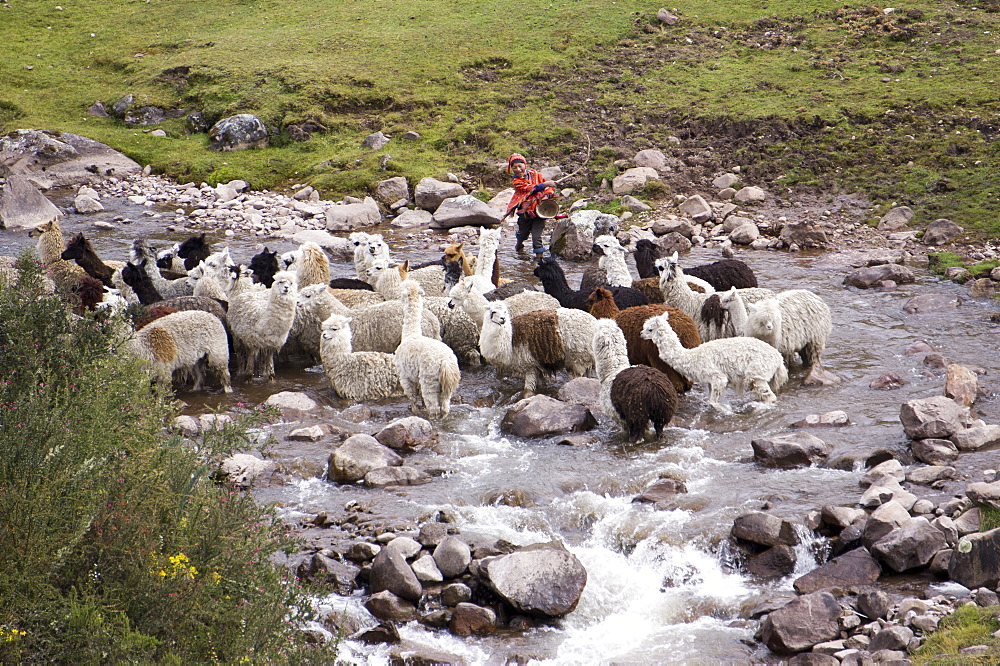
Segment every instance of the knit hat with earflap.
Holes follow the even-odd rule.
[[[512,153],[508,159],[507,172],[511,174],[513,164],[518,161],[522,162],[526,164],[526,159],[522,155],[517,153]]]

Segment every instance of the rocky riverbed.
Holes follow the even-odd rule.
[[[334,398],[322,375],[294,358],[279,365],[275,383],[238,385],[232,397],[209,391],[179,393],[189,406],[175,427],[191,435],[217,421],[205,408],[237,409],[237,403],[276,403],[283,416],[261,436],[274,436],[266,458],[247,454],[229,462],[228,472],[300,529],[307,547],[283,563],[330,590],[317,603],[327,618],[311,630],[319,641],[341,636],[341,657],[352,662],[406,655],[441,661],[485,663],[535,659],[564,663],[611,661],[776,661],[804,651],[812,664],[904,659],[957,603],[996,604],[998,531],[979,533],[982,517],[997,508],[998,426],[996,303],[926,271],[924,243],[911,231],[879,231],[862,223],[869,207],[849,197],[821,202],[770,199],[725,210],[730,200],[708,196],[709,217],[698,220],[675,202],[624,221],[634,239],[640,233],[683,246],[685,265],[707,263],[731,251],[754,268],[763,287],[812,289],[830,305],[835,324],[819,378],[795,368],[775,407],[763,408],[729,392],[724,413],[708,407],[701,387],[686,395],[663,440],[627,446],[597,410],[593,380],[560,378],[535,399],[581,413],[579,431],[534,420],[534,437],[507,425],[520,387],[516,379],[498,380],[490,367],[466,368],[451,417],[435,424],[410,415],[405,400],[354,406]],[[69,213],[62,223],[67,233],[84,230],[106,258],[121,259],[133,237],[144,236],[166,244],[203,230],[245,262],[264,243],[280,251],[323,234],[337,275],[350,274],[341,231],[327,231],[332,202],[245,191],[237,184],[215,188],[136,175],[92,184],[104,212],[74,213],[77,191],[51,195]],[[446,241],[475,232],[393,227],[380,224],[395,255],[434,259]],[[512,252],[509,236],[500,258],[506,274],[529,277],[531,264]],[[4,255],[31,241],[7,230],[0,235]],[[750,223],[759,235],[745,245],[731,243],[731,232]],[[965,248],[987,259],[994,248]],[[809,247],[819,231],[826,237],[822,247]]]

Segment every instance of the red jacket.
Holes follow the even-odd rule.
[[[535,186],[546,182],[546,178],[538,171],[528,169],[523,177],[514,177],[511,182],[515,192],[507,208],[507,216],[519,206],[519,212],[534,215],[538,202],[554,193],[555,189],[551,187],[545,188],[539,192],[534,192]]]

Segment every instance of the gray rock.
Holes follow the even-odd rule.
[[[961,303],[961,299],[954,295],[944,294],[922,294],[911,299],[906,302],[903,307],[904,311],[910,314],[940,312],[944,312],[956,309]]]
[[[885,591],[875,588],[870,588],[859,593],[857,597],[858,609],[870,620],[885,619],[893,606],[892,600]]]
[[[656,481],[633,499],[633,503],[651,503],[664,508],[673,507],[674,503],[673,501],[677,494],[688,492],[683,483],[672,479],[666,478]]]
[[[363,434],[356,434],[349,438],[331,454],[329,464],[328,479],[340,483],[351,483],[364,479],[366,474],[377,468],[389,466],[402,466],[402,458],[390,449],[381,444],[371,436]]]
[[[621,224],[620,219],[616,216],[603,213],[597,210],[577,210],[572,212],[568,218],[557,220],[552,232],[550,244],[553,252],[565,259],[574,261],[586,259],[591,257],[594,237],[604,234],[617,234]]]
[[[316,243],[322,247],[330,256],[333,260],[348,261],[353,259],[353,246],[348,239],[336,236],[322,230],[313,229],[296,232],[290,239],[294,242],[300,244],[307,241],[311,241]]]
[[[960,536],[957,527],[954,522],[950,517],[942,515],[935,518],[930,523],[944,534],[945,539],[949,546],[955,546]]]
[[[167,113],[162,109],[158,107],[150,105],[145,105],[135,109],[131,109],[126,112],[123,121],[127,127],[148,126],[157,124],[164,121],[168,118]],[[166,136],[165,132],[162,136]]]
[[[790,666],[840,666],[841,660],[831,654],[814,652],[806,652],[797,654],[787,661]],[[828,645],[833,644],[828,642],[820,645]]]
[[[391,203],[400,199],[409,199],[409,189],[406,177],[400,176],[380,181],[376,186],[375,191],[375,198],[379,201],[386,204]]]
[[[89,196],[79,195],[74,199],[74,208],[78,214],[92,214],[105,210],[104,206],[95,198]]]
[[[816,248],[826,246],[828,239],[826,232],[822,229],[806,222],[788,222],[782,229],[779,235],[779,239],[789,246],[796,246],[802,248]]]
[[[238,114],[219,120],[209,131],[209,136],[212,142],[210,146],[210,150],[229,151],[268,147],[268,133],[264,124],[257,116],[250,114]]]
[[[479,568],[480,574],[491,588],[505,601],[521,612],[531,615],[557,617],[573,611],[576,607],[586,585],[587,573],[580,561],[560,544],[536,544],[510,554],[484,558]]]
[[[996,592],[985,587],[981,587],[974,591],[973,597],[977,605],[981,607],[991,607],[1000,604],[1000,598]]]
[[[657,244],[666,249],[668,253],[677,252],[681,254],[688,252],[693,246],[693,242],[679,232],[669,232],[661,237],[658,241]]]
[[[873,544],[871,553],[896,572],[902,572],[928,565],[936,553],[947,547],[945,536],[924,517],[918,517],[893,530]]]
[[[444,587],[441,592],[441,603],[447,607],[453,607],[461,603],[470,601],[472,597],[472,591],[468,586],[462,583],[453,583]]]
[[[978,379],[976,373],[971,369],[958,364],[949,364],[946,368],[945,395],[961,405],[966,407],[971,406],[976,399],[978,391]],[[1000,426],[995,426],[996,438],[1000,440]]]
[[[827,525],[842,530],[866,516],[865,511],[858,508],[829,505],[825,505],[821,510],[822,521]]]
[[[908,511],[916,501],[916,496],[902,488],[894,478],[884,477],[874,484],[863,493],[859,502],[864,508],[873,509],[889,501],[895,501]]]
[[[411,130],[404,133],[402,139],[409,141],[418,141],[423,137],[420,133]]]
[[[414,210],[407,210],[394,217],[390,224],[395,227],[400,228],[410,228],[430,225],[434,220],[433,215],[428,211],[420,209]]]
[[[720,190],[730,188],[735,184],[739,182],[739,178],[737,175],[730,173],[725,173],[714,179],[712,184],[714,188]]]
[[[934,221],[929,224],[924,233],[922,240],[925,245],[936,246],[942,245],[958,237],[964,230],[962,227],[947,219],[942,218]]]
[[[876,652],[880,650],[891,650],[906,651],[910,641],[913,637],[913,631],[906,627],[899,625],[889,625],[874,635],[869,648],[872,652]]]
[[[833,447],[811,433],[799,432],[785,435],[779,435],[753,440],[751,444],[754,454],[754,459],[759,463],[767,467],[788,468],[802,467],[817,464],[827,457]]]
[[[448,528],[446,524],[437,522],[430,522],[421,525],[417,539],[418,542],[427,547],[436,546],[448,535]]]
[[[678,23],[680,19],[675,15],[664,8],[660,8],[657,13],[657,19],[663,24],[672,26]]]
[[[465,542],[455,536],[447,536],[434,548],[433,557],[439,570],[445,578],[453,578],[461,575],[467,570],[471,560],[471,550]]]
[[[756,224],[751,223],[740,226],[732,231],[729,236],[730,240],[735,244],[740,245],[749,245],[760,237],[760,232]]]
[[[741,216],[733,214],[735,215],[728,215],[723,222],[723,231],[729,233],[742,226],[749,224],[753,224],[755,222],[750,218]]]
[[[888,211],[880,220],[877,226],[877,230],[891,232],[898,231],[906,227],[909,222],[915,213],[909,207],[903,206],[899,206]]]
[[[898,284],[907,284],[915,282],[915,274],[909,268],[896,264],[885,264],[857,269],[849,273],[844,280],[845,285],[861,289],[866,289],[879,286],[881,282],[892,281]]]
[[[416,603],[420,600],[422,593],[422,587],[414,572],[398,550],[386,547],[381,550],[372,562],[369,578],[369,585],[373,593],[387,590],[402,598]]]
[[[888,501],[881,505],[872,512],[864,526],[862,540],[865,546],[869,547],[894,530],[910,522],[911,518],[906,508],[896,501]]]
[[[310,411],[316,408],[317,404],[305,394],[300,392],[287,391],[283,391],[272,395],[266,400],[264,404],[277,407],[282,410],[286,410],[298,412],[306,411]]]
[[[296,570],[299,577],[320,584],[332,585],[340,595],[347,596],[352,592],[355,586],[355,580],[359,571],[357,566],[339,561],[320,553],[315,553],[311,558],[302,563]]]
[[[379,150],[384,147],[390,142],[390,138],[386,136],[383,132],[377,131],[367,136],[362,142],[361,147],[371,150]]]
[[[480,635],[488,634],[495,629],[496,621],[496,615],[493,610],[470,603],[463,602],[458,604],[452,614],[449,624],[449,628],[452,633],[459,636]]]
[[[899,388],[907,383],[904,379],[894,372],[887,372],[874,380],[869,384],[870,388],[877,390],[891,390]]]
[[[87,113],[92,116],[106,118],[110,117],[110,115],[107,111],[104,104],[101,100],[97,100],[87,109]]]
[[[381,550],[381,546],[367,542],[355,542],[350,546],[345,554],[345,558],[359,562],[365,562],[373,560]]]
[[[225,459],[220,465],[219,471],[230,483],[245,488],[250,487],[257,478],[275,469],[276,465],[273,461],[261,459],[249,454],[236,453]]]
[[[506,412],[501,423],[501,431],[520,437],[536,437],[585,431],[596,426],[596,421],[590,411],[584,406],[565,403],[545,395],[535,395],[517,402]]]
[[[413,562],[411,566],[417,578],[422,582],[442,582],[444,579],[442,574],[438,568],[433,557],[428,553]]]
[[[365,602],[365,608],[374,616],[379,619],[396,622],[406,622],[417,618],[419,614],[415,606],[389,591],[384,590],[371,595]]]
[[[836,410],[820,414],[812,414],[808,415],[803,419],[792,424],[793,427],[803,428],[812,427],[840,427],[850,425],[851,421],[845,411],[840,410]]]
[[[793,546],[799,542],[794,527],[790,522],[763,512],[752,512],[735,518],[731,533],[733,537],[764,546],[786,545]]]
[[[951,440],[959,451],[973,451],[1000,441],[1000,425],[992,424],[977,426],[958,431],[951,436]]]
[[[620,202],[623,208],[634,213],[639,212],[644,212],[652,210],[652,207],[645,203],[629,195],[621,196]]]
[[[981,527],[981,516],[979,508],[973,508],[964,511],[954,519],[954,524],[960,536],[974,533],[979,531]]]
[[[654,221],[650,228],[652,232],[655,236],[664,236],[668,234],[675,233],[679,234],[686,239],[690,239],[695,234],[697,227],[689,220],[683,218],[674,220],[668,219],[662,219]],[[663,242],[653,240],[654,244],[658,245],[665,250],[669,249],[661,244]]]
[[[946,466],[931,466],[920,467],[910,470],[907,474],[907,480],[911,483],[919,485],[930,485],[942,479],[951,479],[955,478],[956,471],[954,467]]]
[[[615,177],[612,181],[612,192],[617,195],[628,194],[643,189],[650,181],[659,181],[660,177],[656,169],[648,167],[636,167],[627,170],[623,173]]]
[[[315,425],[295,429],[290,432],[286,439],[290,441],[309,441],[313,442],[318,441],[324,438],[326,434],[321,426]]]
[[[748,558],[746,565],[746,571],[752,575],[762,578],[768,578],[789,575],[794,571],[797,560],[796,552],[791,546],[779,545],[770,548],[763,552]]]
[[[52,133],[39,130],[16,130],[0,137],[0,164],[4,165],[6,178],[24,177],[37,187],[44,190],[61,187],[76,187],[82,184],[101,182],[110,176],[125,178],[143,171],[140,165],[124,155],[97,141],[66,132]]]
[[[944,396],[935,396],[930,398],[913,400],[904,403],[901,408],[900,417],[905,433],[910,439],[947,438],[964,429],[968,421],[969,409],[959,405],[953,400]]]
[[[403,536],[395,536],[392,540],[387,543],[385,547],[394,549],[402,555],[406,560],[410,559],[419,553],[422,547],[421,544],[411,537]]]
[[[489,205],[470,194],[462,194],[442,201],[433,214],[432,228],[450,228],[466,226],[493,226],[499,224],[504,212]]]
[[[762,641],[772,651],[779,654],[785,654],[803,651],[819,643],[837,638],[840,632],[838,620],[841,614],[841,609],[834,596],[826,592],[817,592],[799,598],[769,614],[762,623],[760,632]]]
[[[445,199],[461,196],[467,194],[460,184],[442,181],[428,177],[422,179],[417,185],[414,192],[415,205],[423,210],[433,211],[438,208]]]
[[[835,558],[795,580],[793,584],[794,589],[801,594],[807,594],[829,588],[851,592],[875,583],[881,574],[881,567],[865,548],[857,548]]]
[[[952,462],[958,458],[959,452],[955,444],[951,441],[946,439],[929,438],[912,441],[910,443],[910,448],[914,456],[920,461],[930,465],[940,465],[944,463]]]
[[[558,388],[557,399],[563,402],[585,406],[593,412],[599,407],[600,395],[600,381],[594,378],[584,377],[575,377]]]
[[[667,165],[665,156],[661,151],[654,149],[646,149],[636,153],[633,159],[633,163],[639,167],[647,167],[652,168],[658,171],[662,171],[667,169]]]
[[[735,195],[734,200],[740,202],[764,202],[767,198],[767,193],[761,188],[753,186],[747,186],[738,190]]]
[[[59,219],[64,214],[26,178],[18,176],[7,177],[0,194],[0,226],[10,229],[33,229],[44,223]]]
[[[913,617],[910,622],[910,626],[920,631],[924,634],[930,634],[937,630],[939,622],[939,618],[931,615],[918,615]]]
[[[378,225],[381,221],[381,213],[375,200],[371,197],[366,197],[362,203],[353,203],[331,206],[326,209],[326,229],[332,231],[350,231],[360,228]]]
[[[888,478],[895,479],[897,482],[905,480],[905,472],[902,465],[898,460],[891,459],[877,465],[866,472],[859,481],[860,487],[865,488],[877,484],[883,479]]]
[[[996,481],[991,483],[979,482],[969,484],[966,488],[966,494],[975,506],[981,508],[988,508],[996,511],[1000,511],[1000,481]]]
[[[375,434],[375,438],[381,443],[393,449],[417,449],[432,445],[438,440],[438,433],[435,427],[427,420],[416,416],[409,416],[392,421]]]
[[[697,223],[702,223],[711,220],[714,215],[712,208],[702,196],[695,195],[685,200],[679,207],[679,210]]]

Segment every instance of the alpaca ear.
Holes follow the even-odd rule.
[[[455,248],[455,250],[456,252],[461,251],[464,245],[464,242],[459,242]]]
[[[400,275],[403,280],[407,279],[408,274],[409,270],[409,261],[407,258],[401,266],[399,266],[399,271]]]
[[[678,253],[676,249],[671,257],[671,261],[674,262],[678,262],[679,258]]]

